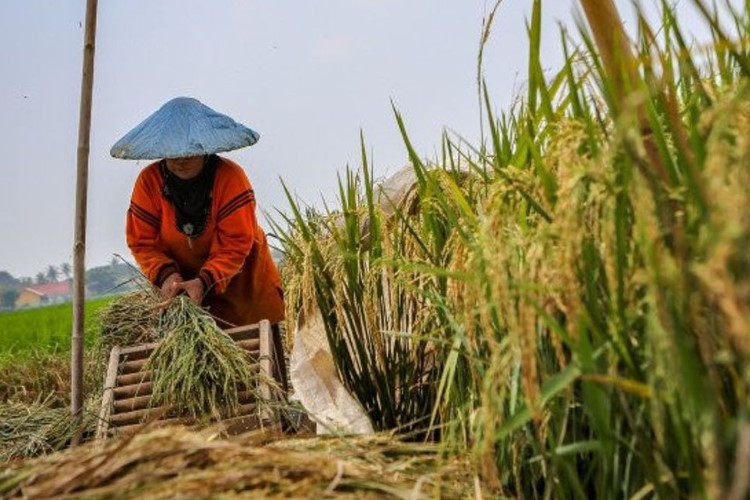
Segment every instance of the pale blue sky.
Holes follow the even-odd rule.
[[[403,113],[413,141],[422,155],[433,155],[445,126],[475,141],[479,134],[479,112],[476,100],[475,67],[481,20],[491,3],[483,0],[100,0],[96,63],[91,158],[87,266],[107,263],[114,252],[130,256],[124,241],[124,220],[133,181],[144,164],[111,159],[108,152],[112,143],[166,101],[178,95],[192,96],[260,132],[261,140],[255,147],[228,154],[246,168],[262,210],[285,206],[279,176],[303,199],[313,202],[334,192],[336,172],[359,162],[359,129],[363,129],[379,175],[386,175],[405,163],[406,157],[389,103],[391,98]],[[0,267],[16,275],[33,275],[48,265],[71,260],[78,109],[84,0],[0,0],[0,149],[3,153],[0,171]],[[485,73],[497,108],[506,108],[524,82],[527,48],[524,20],[529,14],[530,0],[506,0],[500,11],[485,56]],[[546,0],[542,56],[547,67],[558,67],[560,59],[558,20],[571,27],[575,0]],[[689,28],[697,26],[693,9],[685,0],[677,8]],[[628,20],[632,10],[630,0],[617,1]]]

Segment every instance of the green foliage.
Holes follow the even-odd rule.
[[[0,286],[10,287],[15,286],[19,283],[11,274],[6,271],[0,271]]]
[[[0,287],[0,309],[9,309],[14,308],[15,302],[18,298],[20,294],[18,290],[13,288],[4,288]]]
[[[87,270],[86,275],[87,293],[93,294],[94,296],[115,293],[120,293],[134,289],[138,280],[141,275],[127,263],[114,261],[110,265],[95,267]]]

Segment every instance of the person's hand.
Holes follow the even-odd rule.
[[[182,276],[176,272],[171,274],[166,278],[162,284],[161,289],[162,298],[166,301],[171,299],[176,296],[180,289],[179,286],[183,281]]]
[[[181,282],[177,285],[179,290],[184,290],[188,295],[191,300],[198,305],[200,305],[202,301],[204,292],[204,287],[203,282],[197,278]]]

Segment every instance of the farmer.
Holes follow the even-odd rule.
[[[234,162],[215,154],[255,144],[259,137],[257,133],[191,98],[180,97],[170,101],[117,142],[111,150],[112,156],[125,159],[158,159],[143,169],[136,181],[127,217],[127,243],[142,271],[167,300],[184,291],[195,303],[205,306],[223,327],[253,324],[265,318],[276,324],[285,317],[280,277],[271,255],[264,231],[257,225],[254,191],[242,168]],[[277,332],[275,342],[280,346]]]

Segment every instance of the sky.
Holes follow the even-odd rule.
[[[269,214],[286,207],[281,178],[300,199],[312,204],[334,197],[337,172],[359,165],[359,134],[362,129],[378,177],[383,178],[405,164],[407,156],[392,113],[391,102],[403,113],[411,139],[422,156],[435,156],[445,127],[476,143],[481,125],[476,82],[476,59],[482,22],[492,3],[484,0],[101,0],[99,4],[91,142],[86,266],[104,265],[116,254],[130,257],[125,241],[125,217],[134,180],[146,163],[113,159],[108,154],[112,144],[171,97],[191,96],[261,133],[257,145],[226,155],[243,165],[255,189],[259,210]],[[49,265],[72,261],[73,221],[83,29],[85,0],[0,0],[0,152],[0,268],[18,276],[32,276]],[[524,20],[530,16],[531,0],[506,0],[500,8],[484,57],[484,73],[496,109],[507,109],[524,83],[528,53]],[[545,0],[541,57],[546,68],[558,68],[561,62],[558,22],[574,28],[575,0]],[[684,0],[674,7],[689,31],[700,32],[695,10]],[[617,0],[625,21],[632,27],[632,0]]]

